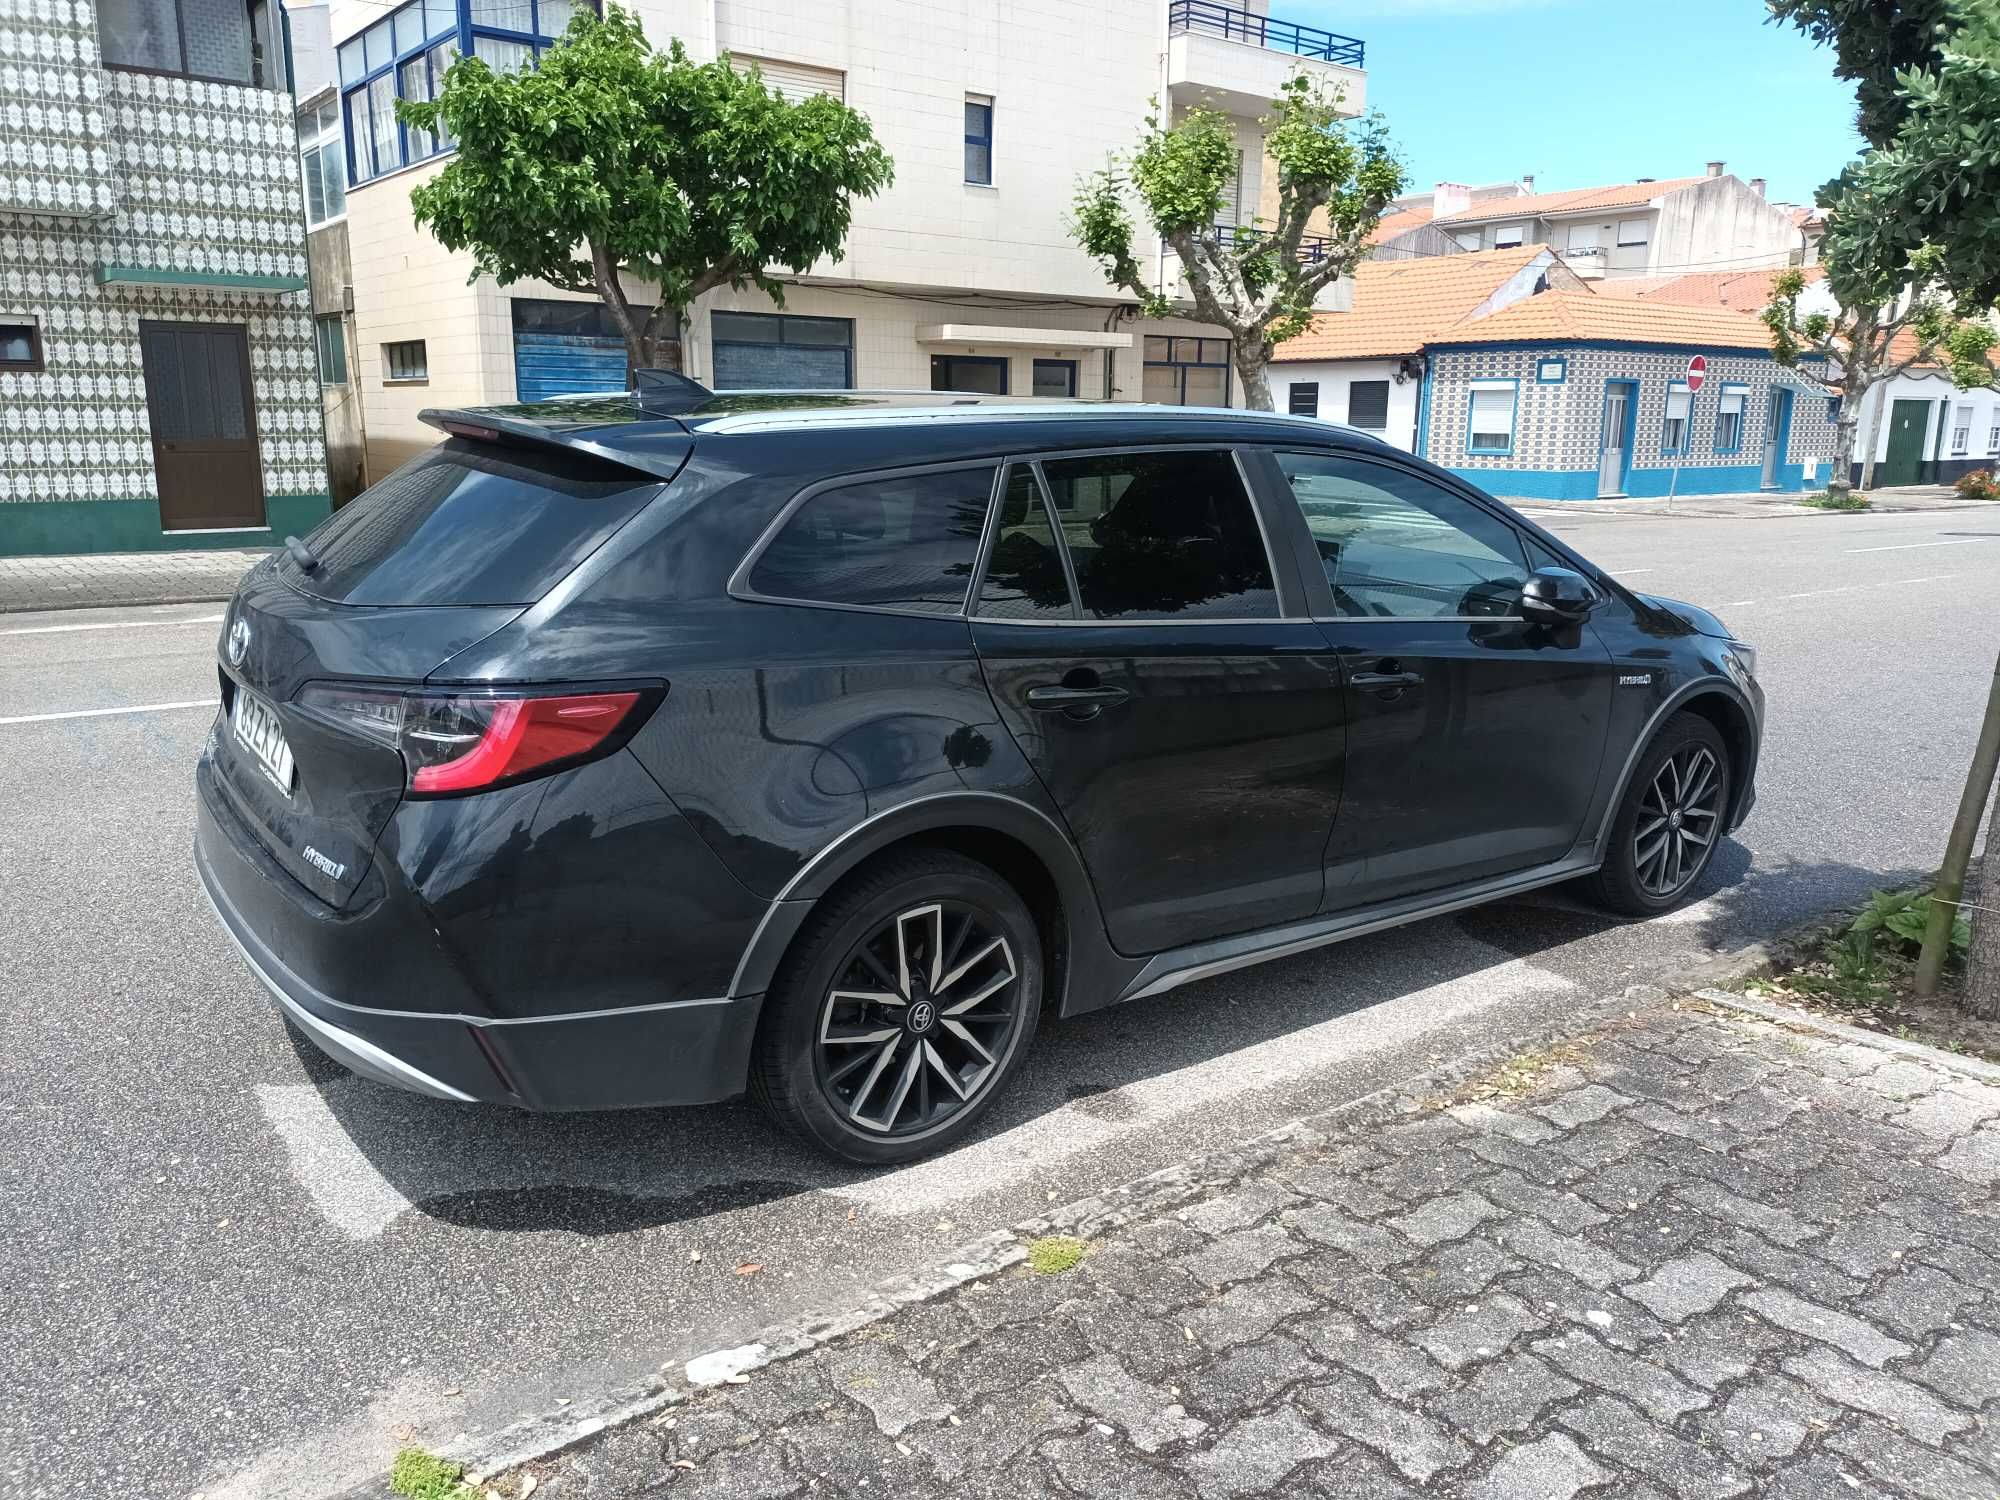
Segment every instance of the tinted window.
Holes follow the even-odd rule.
[[[1229,452],[1195,452],[1109,455],[1049,461],[1043,469],[1070,552],[1086,618],[1109,619],[1275,617],[1279,611],[1271,569],[1249,499]]]
[[[1010,470],[994,540],[980,594],[978,613],[989,618],[1023,620],[1072,618],[1074,613],[1057,538],[1030,466],[1016,465]]]
[[[280,562],[293,584],[317,596],[358,605],[524,604],[536,601],[660,491],[662,481],[578,455],[453,440],[405,465],[326,520],[307,540],[322,565],[308,576],[286,557]]]
[[[951,615],[963,607],[991,495],[994,469],[987,467],[869,480],[816,493],[795,510],[761,553],[748,578],[750,591],[770,597]]]
[[[1521,540],[1515,530],[1467,501],[1404,469],[1326,455],[1280,454],[1279,460],[1314,538],[1339,614],[1360,617],[1429,618],[1514,615],[1527,570]]]

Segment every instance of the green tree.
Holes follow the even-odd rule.
[[[664,56],[652,51],[636,19],[614,5],[602,19],[582,9],[535,69],[501,75],[475,57],[458,60],[433,103],[398,102],[398,117],[411,127],[448,132],[458,149],[443,171],[411,193],[414,216],[449,249],[473,251],[476,274],[490,274],[503,286],[528,277],[602,298],[622,331],[634,368],[678,362],[673,333],[692,301],[713,288],[757,286],[782,307],[784,290],[770,268],[802,273],[822,257],[841,255],[855,199],[871,197],[892,181],[892,164],[863,116],[828,96],[790,103],[726,60],[694,64],[676,40]],[[633,305],[621,276],[658,287],[655,306]]]
[[[1858,127],[1865,140],[1877,148],[1888,144],[1901,125],[1908,105],[1901,95],[1900,73],[1932,67],[1948,35],[1963,23],[1962,0],[1766,0],[1772,20],[1794,26],[1817,42],[1835,49],[1835,76],[1857,84]]]
[[[1368,236],[1405,181],[1379,114],[1355,124],[1340,117],[1337,94],[1302,76],[1288,81],[1265,121],[1266,149],[1278,173],[1278,210],[1272,227],[1221,228],[1225,188],[1237,171],[1238,146],[1227,115],[1193,108],[1176,124],[1163,124],[1157,110],[1147,118],[1137,151],[1078,182],[1072,231],[1115,286],[1134,294],[1148,318],[1173,314],[1171,301],[1147,282],[1134,246],[1135,223],[1127,195],[1134,189],[1147,221],[1178,257],[1195,317],[1227,331],[1248,407],[1268,411],[1273,405],[1267,372],[1276,345],[1308,328],[1317,292],[1343,276],[1366,254]],[[1316,233],[1309,260],[1301,252],[1310,228]],[[1323,235],[1314,217],[1324,211]]]

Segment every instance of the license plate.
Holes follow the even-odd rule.
[[[276,713],[267,705],[247,690],[239,688],[235,696],[232,714],[233,732],[238,743],[252,758],[268,778],[288,797],[292,795],[295,778],[295,764]]]

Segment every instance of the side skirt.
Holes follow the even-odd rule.
[[[1213,940],[1158,954],[1149,960],[1114,1004],[1161,993],[1187,983],[1583,876],[1597,870],[1602,860],[1589,853],[1532,869],[1440,891],[1422,893],[1272,929]]]

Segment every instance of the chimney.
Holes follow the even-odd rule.
[[[1434,186],[1432,211],[1433,218],[1440,218],[1465,210],[1471,206],[1470,187],[1466,184],[1450,182],[1437,182]]]
[[[1715,178],[1723,175],[1725,162],[1721,160],[1709,160],[1706,165],[1706,175],[1710,178]]]
[[[1533,195],[1535,191],[1535,174],[1524,174],[1520,180],[1523,195]]]
[[[1767,180],[1760,177],[1751,179],[1748,185],[1752,192],[1761,198],[1766,197]]]

